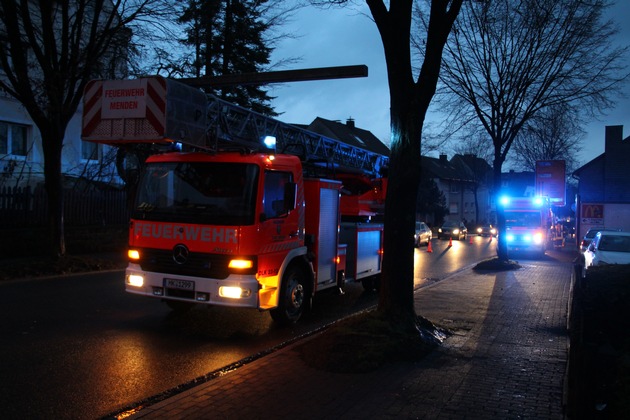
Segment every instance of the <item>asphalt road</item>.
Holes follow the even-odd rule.
[[[364,292],[361,284],[348,284],[344,295],[327,294],[315,297],[313,312],[292,328],[280,328],[273,323],[268,313],[251,310],[199,307],[187,314],[176,316],[158,300],[125,294],[121,271],[0,284],[0,361],[0,416],[5,419],[20,418],[95,419],[131,407],[153,396],[181,389],[180,385],[202,380],[212,373],[245,358],[264,353],[269,349],[295,339],[343,316],[376,305],[377,295]],[[431,254],[424,246],[415,250],[415,286],[422,287],[495,254],[496,239],[473,237],[473,241],[454,241],[451,247],[446,240],[433,240]]]

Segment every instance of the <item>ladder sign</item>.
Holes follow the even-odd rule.
[[[133,119],[145,120],[151,128],[155,131],[154,135],[163,136],[165,132],[166,96],[167,85],[165,78],[155,77],[130,80],[97,80],[89,82],[85,89],[82,136],[87,140],[99,140],[112,124],[126,120]]]

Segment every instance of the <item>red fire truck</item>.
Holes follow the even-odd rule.
[[[268,310],[275,321],[285,324],[295,323],[308,307],[314,294],[327,289],[341,289],[346,281],[362,281],[365,288],[374,288],[381,270],[383,227],[378,221],[383,208],[387,180],[381,176],[387,164],[387,156],[349,145],[281,122],[207,95],[198,89],[159,76],[133,80],[92,81],[85,90],[82,139],[124,147],[144,142],[162,150],[149,156],[142,168],[129,227],[129,262],[125,277],[126,292],[162,299],[174,310],[186,310],[196,303]]]
[[[508,247],[508,251],[519,251],[534,252],[543,255],[553,239],[552,231],[553,221],[553,215],[549,201],[546,197],[501,197],[500,202],[505,215],[506,225],[506,242]]]

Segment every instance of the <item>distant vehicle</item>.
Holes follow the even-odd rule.
[[[521,252],[534,253],[542,256],[551,244],[554,236],[552,228],[553,215],[548,197],[537,196],[533,197],[516,197],[502,196],[499,201],[499,205],[503,208],[503,212],[505,217],[505,239],[507,244],[508,252]]]
[[[585,252],[591,242],[598,232],[603,231],[619,232],[622,229],[610,228],[592,228],[587,231],[587,232],[582,240],[580,244],[580,250],[582,254]]]
[[[422,244],[428,245],[432,238],[432,232],[426,223],[422,222],[416,222],[415,232],[414,239],[415,246],[418,247]]]
[[[477,229],[477,234],[480,236],[485,236],[496,237],[497,235],[497,229],[493,226],[489,224],[484,224],[486,225],[479,226]]]
[[[450,238],[459,240],[466,239],[468,231],[466,227],[463,222],[450,221],[446,221],[438,230],[438,239],[446,238]]]
[[[595,266],[614,264],[630,264],[630,233],[617,231],[599,231],[595,236],[585,251],[584,256],[583,276],[585,276],[589,269]]]

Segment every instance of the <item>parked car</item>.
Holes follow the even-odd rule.
[[[466,239],[468,231],[466,227],[463,222],[450,221],[446,221],[438,230],[438,239],[445,238],[449,238],[461,240]]]
[[[422,222],[416,222],[415,232],[414,239],[416,248],[423,244],[428,245],[432,238],[432,232],[426,223]]]
[[[605,228],[592,228],[587,231],[587,232],[582,240],[580,244],[580,250],[582,254],[584,253],[591,242],[597,233],[601,231],[621,231],[621,229]]]
[[[493,226],[489,224],[485,224],[480,226],[477,228],[477,234],[480,236],[485,236],[496,237],[497,235],[497,229]]]
[[[583,276],[585,276],[591,267],[612,264],[630,264],[630,233],[617,231],[599,231],[595,236],[587,248],[584,253],[584,257]]]

